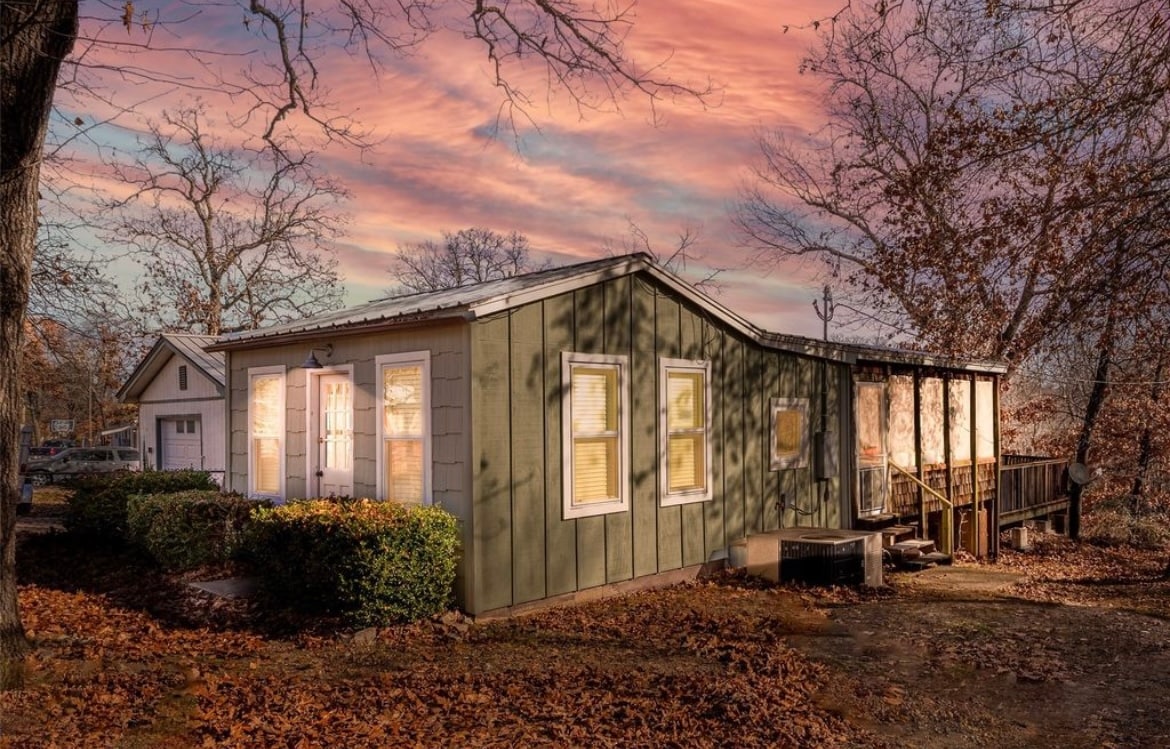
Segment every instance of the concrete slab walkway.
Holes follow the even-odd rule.
[[[258,589],[257,582],[254,578],[244,577],[234,577],[215,580],[190,582],[189,586],[198,590],[210,593],[217,596],[231,599],[246,598],[254,596]]]

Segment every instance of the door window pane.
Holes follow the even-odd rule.
[[[322,459],[324,468],[348,471],[352,465],[352,412],[351,383],[346,379],[330,379],[322,382],[321,392],[322,408],[322,438],[324,446]]]

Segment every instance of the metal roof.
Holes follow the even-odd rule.
[[[205,348],[215,342],[217,337],[208,335],[173,333],[161,333],[150,350],[139,363],[118,392],[118,399],[124,402],[136,402],[141,394],[167,363],[172,356],[179,356],[195,367],[216,384],[221,395],[226,384],[226,359],[224,353],[217,351],[209,351]]]
[[[997,362],[970,362],[900,349],[830,342],[799,336],[766,331],[714,300],[656,262],[646,253],[633,253],[539,271],[510,278],[436,291],[393,297],[292,322],[222,335],[209,348],[213,352],[316,338],[325,333],[356,333],[456,319],[469,321],[605,281],[639,272],[649,275],[714,318],[764,347],[847,363],[861,361],[910,364],[996,373],[1006,372],[1006,367]]]
[[[235,344],[311,333],[379,327],[386,323],[399,324],[450,318],[471,319],[482,316],[485,304],[513,299],[518,295],[528,297],[543,290],[574,282],[583,277],[606,273],[617,267],[624,268],[612,276],[624,275],[629,271],[623,269],[637,257],[626,255],[544,270],[504,279],[429,292],[421,292],[372,301],[361,305],[316,315],[312,317],[253,330],[238,331],[221,335],[212,350],[235,348]]]

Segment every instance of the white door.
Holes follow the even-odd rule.
[[[318,496],[347,496],[353,494],[353,470],[352,385],[348,374],[332,373],[319,376],[317,391],[318,416],[316,422],[318,448],[317,461]]]
[[[198,418],[174,418],[159,421],[161,436],[160,445],[162,453],[158,467],[163,470],[176,470],[190,468],[199,469],[203,467],[201,425]]]

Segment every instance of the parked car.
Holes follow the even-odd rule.
[[[123,447],[104,447],[77,447],[67,448],[49,458],[31,460],[22,468],[22,472],[36,485],[44,485],[60,479],[71,478],[82,475],[128,471],[140,471],[142,467],[139,450]]]
[[[55,456],[66,449],[79,446],[78,440],[68,439],[46,439],[40,446],[28,448],[28,456],[30,460]]]

